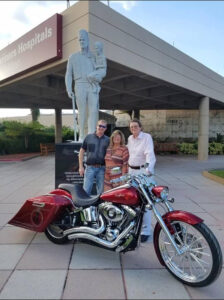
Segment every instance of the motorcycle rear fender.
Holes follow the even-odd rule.
[[[28,229],[34,231],[39,232],[43,232],[52,221],[57,218],[58,215],[67,207],[71,207],[73,202],[68,198],[66,194],[61,194],[55,190],[48,194],[26,200],[24,204],[18,212],[8,223],[12,225]]]
[[[169,212],[162,216],[162,217],[164,221],[171,233],[172,234],[173,234],[172,229],[171,225],[170,227],[170,222],[173,221],[181,221],[191,225],[195,225],[203,222],[203,220],[195,215],[189,212],[178,210],[170,212]],[[164,263],[159,250],[159,246],[158,242],[159,234],[161,227],[159,223],[157,222],[156,226],[155,226],[153,239],[154,241],[154,245],[155,251],[159,260],[162,266]]]

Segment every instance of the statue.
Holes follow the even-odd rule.
[[[100,41],[95,43],[96,56],[89,49],[89,41],[88,32],[83,29],[79,31],[79,40],[81,51],[71,55],[68,60],[66,73],[65,78],[66,89],[68,94],[69,98],[73,99],[75,95],[78,112],[79,136],[79,142],[84,141],[84,129],[86,117],[86,112],[88,109],[88,133],[94,133],[98,119],[99,109],[99,101],[100,83],[106,75],[106,59],[103,53],[103,45]],[[73,79],[75,83],[74,93],[73,90]],[[73,110],[75,110],[75,106],[73,104]]]
[[[106,75],[107,64],[106,63],[106,59],[103,53],[103,45],[101,42],[97,41],[96,43],[95,41],[95,54],[96,52],[95,61],[95,65],[94,63],[95,70],[87,76],[87,77],[89,81],[93,86],[93,89],[95,86],[95,88],[98,94],[99,93],[101,88],[99,84]]]

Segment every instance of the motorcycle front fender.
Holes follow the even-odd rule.
[[[57,218],[62,211],[67,207],[69,207],[72,205],[71,202],[65,194],[58,192],[58,194],[56,190],[51,193],[37,197],[31,198],[25,201],[25,202],[21,208],[18,212],[8,223],[12,225],[28,229],[33,231],[40,232],[44,232],[47,227],[53,220]]]
[[[173,221],[181,221],[191,225],[195,225],[203,222],[203,220],[195,215],[189,212],[178,210],[170,212],[169,212],[162,216],[162,217],[164,221],[171,233],[172,235],[172,230],[170,227],[170,222]],[[153,238],[155,251],[159,260],[162,266],[164,263],[161,257],[161,253],[160,255],[158,240],[159,240],[159,235],[161,228],[160,224],[157,221],[157,223],[154,230],[154,234]]]

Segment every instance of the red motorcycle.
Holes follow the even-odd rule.
[[[58,188],[45,195],[29,199],[25,203],[16,215],[8,223],[39,232],[45,232],[48,239],[57,244],[63,244],[73,239],[77,239],[118,252],[125,252],[134,250],[139,245],[143,216],[146,209],[152,210],[157,221],[154,231],[154,247],[160,263],[167,268],[172,275],[185,284],[196,287],[206,286],[214,281],[220,274],[223,262],[221,248],[216,238],[209,228],[204,224],[202,219],[188,212],[173,209],[171,205],[175,200],[168,197],[168,187],[156,185],[151,177],[144,175],[128,176],[113,180],[114,184],[125,180],[125,183],[100,195],[88,196],[80,185],[66,184],[60,184]],[[162,206],[166,212],[162,217],[159,211],[157,205]]]

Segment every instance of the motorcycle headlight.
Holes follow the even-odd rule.
[[[168,198],[169,190],[167,186],[155,186],[152,190],[152,192],[156,197],[161,199],[163,200],[167,200]]]
[[[162,191],[160,193],[160,198],[163,200],[167,200],[168,199],[169,191],[168,187],[164,187]]]

